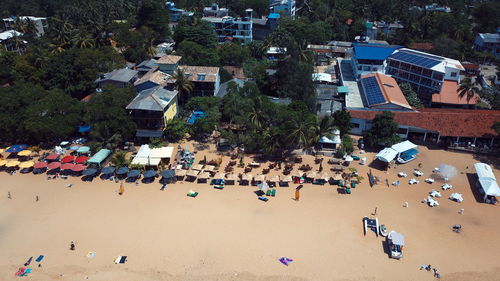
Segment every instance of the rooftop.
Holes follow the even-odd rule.
[[[157,61],[157,64],[178,64],[182,57],[181,56],[169,55],[168,55],[160,57]]]
[[[158,85],[162,85],[163,86],[165,85],[172,80],[173,81],[170,75],[160,71],[150,70],[152,71],[147,72],[144,76],[137,80],[134,84],[135,86],[139,85],[148,81],[150,81]]]
[[[196,66],[179,66],[184,72],[187,75],[189,75],[189,80],[195,82],[215,82],[217,78],[219,72],[219,68],[218,67]]]
[[[246,75],[244,73],[243,68],[239,67],[231,66],[223,66],[224,69],[228,72],[235,78],[239,79],[244,80],[246,79]]]
[[[354,53],[356,59],[369,60],[384,60],[396,50],[402,47],[400,46],[391,45],[375,44],[358,43],[354,45]]]
[[[472,98],[468,103],[466,97],[459,98],[458,93],[459,84],[455,81],[445,80],[440,93],[434,93],[432,96],[432,103],[454,104],[459,105],[476,104],[479,100],[479,96]]]
[[[432,43],[424,42],[416,42],[411,44],[410,44],[409,48],[413,49],[422,50],[432,50],[434,47]]]
[[[6,40],[16,36],[22,36],[23,34],[14,30],[6,30],[8,31],[1,32],[0,35],[0,40]]]
[[[167,90],[160,86],[158,86],[153,88],[142,91],[135,97],[129,105],[127,105],[126,109],[131,110],[140,110],[159,111],[163,111],[177,95],[177,91],[171,91]]]
[[[365,75],[361,77],[361,82],[368,105],[368,106],[372,106],[386,104],[393,104],[409,109],[413,109],[408,103],[397,83],[392,77],[383,74],[377,73],[371,74]]]
[[[121,68],[123,69],[117,69],[103,75],[95,81],[97,83],[108,80],[111,80],[126,83],[130,82],[138,73],[138,71],[126,68]]]
[[[278,13],[270,13],[268,16],[269,19],[278,19],[280,18],[280,14]]]
[[[137,65],[137,69],[140,70],[146,70],[153,69],[158,67],[157,60],[153,59],[148,59],[150,60],[145,60],[141,62],[141,63]]]
[[[479,35],[483,40],[486,43],[496,43],[496,44],[500,43],[500,34],[496,33],[479,33]]]
[[[431,69],[442,73],[446,73],[446,67],[460,70],[464,70],[464,69],[460,62],[456,60],[439,56],[433,55],[427,53],[409,49],[403,48],[394,52],[390,57],[392,59],[419,66],[425,68]]]
[[[399,124],[425,129],[430,131],[437,132],[442,136],[484,137],[490,137],[496,134],[491,128],[494,122],[500,120],[500,110],[478,110],[456,109],[425,108],[415,112],[407,111],[397,111],[393,112],[395,121]],[[349,110],[352,118],[357,118],[367,120],[373,120],[376,115],[381,111],[367,110]]]
[[[352,70],[352,65],[351,60],[339,59],[339,66],[341,74],[342,82],[343,86],[348,87],[348,93],[345,98],[345,102],[346,108],[363,108],[364,106],[358,84],[356,81],[354,74]]]

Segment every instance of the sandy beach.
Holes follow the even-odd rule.
[[[474,159],[473,155],[430,149],[420,146],[421,153],[416,161],[393,167],[387,173],[373,168],[373,173],[383,179],[381,184],[370,188],[367,177],[369,165],[361,166],[357,160],[351,164],[366,179],[348,195],[337,193],[337,186],[305,184],[299,203],[293,200],[295,185],[277,188],[277,195],[266,202],[259,201],[254,193],[257,187],[236,185],[217,190],[207,184],[180,182],[170,185],[162,192],[158,180],[151,184],[125,184],[125,195],[118,195],[119,184],[97,178],[90,183],[77,178],[47,180],[45,175],[0,173],[0,280],[16,280],[15,272],[32,256],[45,255],[40,267],[32,261],[33,272],[24,279],[33,280],[128,280],[132,281],[167,280],[369,280],[434,280],[433,273],[418,269],[420,265],[429,264],[439,269],[443,280],[500,280],[500,207],[479,202],[471,187]],[[374,212],[376,207],[379,220],[391,230],[396,230],[406,236],[405,256],[400,260],[390,259],[384,249],[383,238],[371,233],[364,236],[362,218]],[[424,181],[440,163],[452,164],[460,173],[450,181],[454,189],[441,191],[440,206],[431,208],[421,202],[431,189],[440,189],[441,183],[428,184]],[[404,171],[410,175],[420,162],[424,173],[417,185],[409,185],[406,177],[399,187],[385,186],[385,178],[390,182],[397,180],[397,172]],[[464,203],[456,203],[447,198],[453,192],[463,193]],[[284,255],[295,260],[286,267],[277,260]],[[129,256],[126,264],[114,264],[114,259],[121,255]],[[459,234],[450,231],[453,224],[461,224],[464,230]],[[200,193],[195,199],[185,196],[190,189]],[[70,241],[76,241],[76,251],[69,251]],[[313,164],[313,156],[304,156],[306,162]],[[95,252],[95,258],[88,260],[87,252]],[[366,153],[369,163],[374,157],[374,153]],[[199,161],[210,150],[196,156]],[[500,171],[496,169],[495,174],[500,179]],[[404,202],[410,203],[408,208],[403,207]],[[325,171],[331,166],[324,163]]]

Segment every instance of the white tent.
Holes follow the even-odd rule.
[[[150,153],[149,156],[149,165],[156,166],[161,162],[161,159],[166,158],[171,158],[173,153],[173,147],[163,147],[159,148],[153,148]]]
[[[484,191],[485,195],[484,194],[484,198],[485,200],[487,196],[500,196],[500,188],[496,180],[496,178],[491,167],[487,164],[483,163],[477,163],[475,164],[474,165],[475,169],[478,176],[478,181]]]
[[[332,140],[325,136],[322,136],[319,141],[319,143],[321,143],[334,144],[333,140]]]
[[[142,145],[136,155],[132,161],[132,164],[147,165],[149,164],[149,156],[151,152],[151,150],[149,147],[149,145],[145,144],[146,145]]]
[[[376,158],[380,160],[381,161],[389,163],[390,162],[397,156],[398,152],[395,150],[391,148],[385,148],[376,155]]]
[[[394,145],[390,147],[398,153],[400,153],[408,150],[417,148],[418,146],[407,140],[407,141],[402,142]]]

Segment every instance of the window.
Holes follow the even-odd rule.
[[[359,128],[360,126],[360,124],[356,123],[351,123],[352,127],[355,128]]]
[[[407,128],[397,128],[399,129],[395,132],[398,134],[406,135],[408,131]]]
[[[197,74],[197,80],[200,81],[204,81],[206,78],[206,74]]]
[[[451,77],[456,77],[457,76],[457,72],[451,72]]]

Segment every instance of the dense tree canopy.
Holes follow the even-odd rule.
[[[394,120],[394,113],[387,111],[383,111],[385,112],[376,115],[372,122],[372,128],[364,133],[364,138],[368,146],[374,146],[382,144],[388,146],[390,146],[400,141],[400,137],[396,133],[398,129],[398,124]]]

